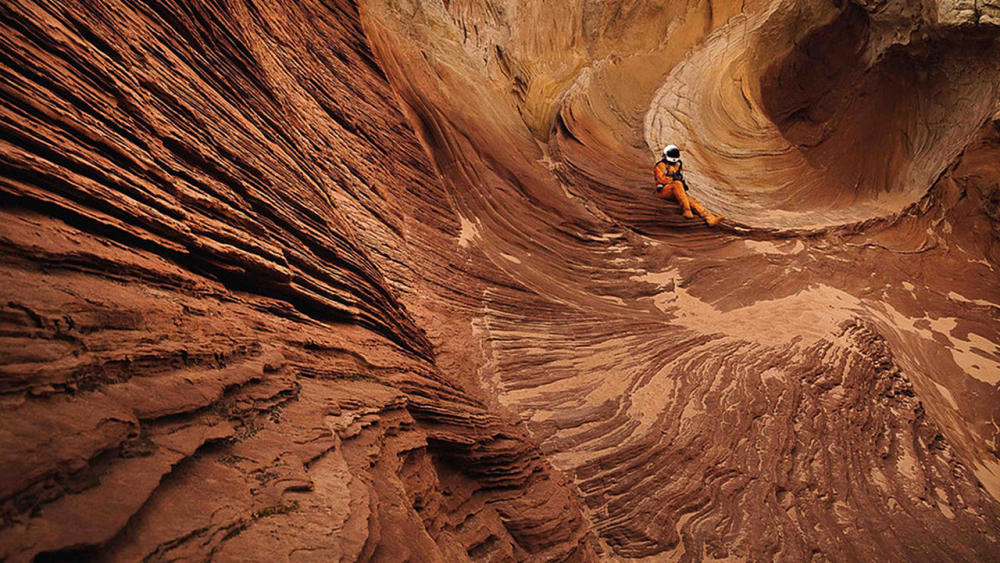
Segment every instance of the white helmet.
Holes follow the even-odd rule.
[[[670,144],[665,147],[662,152],[662,156],[665,161],[672,164],[680,161],[680,150],[676,145]]]

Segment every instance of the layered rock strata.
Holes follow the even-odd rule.
[[[517,0],[249,2],[55,2],[19,0],[1,6],[0,159],[0,328],[0,558],[12,561],[69,559],[374,560],[820,559],[983,560],[994,557],[999,539],[1000,246],[997,7],[992,2],[522,2]],[[652,153],[667,141],[681,144],[693,193],[730,219],[711,230],[650,195]]]
[[[574,494],[513,419],[493,411],[474,383],[474,366],[462,362],[447,370],[435,361],[435,345],[414,319],[442,268],[434,254],[457,246],[458,219],[448,211],[446,195],[365,42],[354,4],[58,3],[14,2],[3,6],[2,179],[2,421],[0,558],[10,561],[88,557],[118,560],[195,558],[297,560],[524,558],[583,559],[592,553],[591,533]]]

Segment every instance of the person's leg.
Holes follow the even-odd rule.
[[[692,197],[688,196],[687,198],[692,209],[700,216],[705,219],[706,223],[710,226],[714,226],[722,221],[723,217],[710,213],[702,204]]]
[[[674,188],[672,183],[669,183],[665,185],[659,185],[657,190],[655,191],[655,195],[661,199],[670,200],[676,200]]]
[[[664,188],[664,190],[671,189],[673,195],[680,205],[682,209],[683,216],[687,218],[693,218],[691,203],[691,199],[687,195],[683,185],[680,181],[674,181],[669,186]]]
[[[699,202],[695,198],[688,196],[688,200],[690,204],[691,209],[700,216],[704,218],[710,214],[704,206]]]

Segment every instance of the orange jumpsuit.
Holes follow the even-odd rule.
[[[683,215],[688,218],[694,218],[692,210],[705,219],[706,223],[710,226],[714,226],[721,221],[722,217],[712,214],[699,202],[687,194],[683,182],[675,178],[680,170],[680,163],[671,164],[661,159],[655,166],[654,173],[658,187],[656,193],[658,197],[676,200],[682,208]]]

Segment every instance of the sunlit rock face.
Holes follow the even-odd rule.
[[[8,1],[1,9],[0,266],[0,559],[460,560],[985,560],[1000,552],[1000,168],[1000,5],[992,1],[690,1],[346,0],[270,3]],[[652,195],[652,163],[666,142],[681,146],[692,194],[728,219],[713,230]]]

